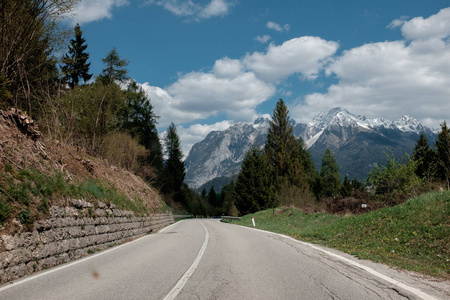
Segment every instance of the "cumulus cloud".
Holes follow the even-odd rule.
[[[290,29],[290,25],[288,24],[283,25],[283,26],[275,22],[271,21],[269,21],[266,25],[267,28],[280,32],[287,31],[291,30]]]
[[[236,121],[251,121],[255,114],[254,110],[256,106],[264,102],[275,93],[275,88],[271,85],[257,78],[255,74],[251,72],[241,72],[232,77],[217,76],[213,73],[193,72],[182,76],[173,84],[167,88],[168,92],[180,101],[179,109],[183,111],[189,111],[202,112],[206,118],[215,115],[220,112],[225,112],[227,116]]]
[[[93,21],[97,21],[101,20],[105,18],[110,19],[112,18],[112,12],[113,8],[118,7],[124,6],[129,4],[129,0],[81,0],[72,12],[73,16],[71,16],[72,22],[73,24],[80,23],[78,24],[88,23]]]
[[[196,120],[204,120],[219,114],[224,114],[230,119],[235,121],[252,122],[256,116],[255,108],[275,94],[276,89],[273,85],[258,79],[254,73],[243,70],[243,65],[238,59],[222,58],[216,62],[210,72],[192,72],[180,76],[176,82],[164,88],[151,86],[147,83],[140,84],[150,99],[155,109],[155,113],[160,116],[158,127],[164,127],[173,122],[178,125],[187,122],[192,122]]]
[[[269,35],[262,35],[264,36],[259,36],[255,37],[255,40],[263,44],[267,43],[271,38],[271,36]]]
[[[426,19],[422,17],[416,17],[411,20],[404,23],[401,28],[403,36],[408,40],[420,39],[439,38],[444,38],[450,35],[450,7],[441,10],[437,14],[433,15]]]
[[[193,111],[183,111],[179,109],[181,103],[181,99],[176,99],[165,90],[159,87],[149,85],[148,83],[144,83],[140,85],[146,93],[150,100],[154,108],[154,113],[161,117],[158,121],[158,128],[165,128],[173,122],[176,124],[180,124],[186,122],[190,122],[194,120],[203,119],[204,115],[205,114]]]
[[[450,110],[450,43],[448,39],[450,31],[446,29],[447,20],[443,16],[447,14],[447,10],[442,10],[438,13],[426,19],[416,18],[404,23],[401,28],[406,39],[413,39],[408,43],[404,41],[384,42],[367,44],[346,51],[326,68],[326,75],[335,74],[339,80],[338,84],[331,85],[326,94],[316,93],[308,95],[291,110],[294,119],[305,122],[309,120],[318,113],[337,106],[343,106],[355,113],[376,117],[382,117],[394,120],[405,114],[411,115],[431,127],[438,127],[439,123],[446,119]]]
[[[206,4],[200,3],[197,1],[189,0],[185,1],[181,0],[151,0],[146,2],[149,4],[155,4],[162,7],[177,16],[184,17],[188,17],[192,18],[196,20],[207,19],[214,17],[219,17],[227,15],[230,11],[232,6],[234,5],[234,1],[224,0],[212,0]]]
[[[242,72],[243,68],[243,66],[240,60],[235,59],[231,59],[227,57],[226,57],[216,61],[214,66],[213,69],[213,73],[216,77],[221,78],[232,78],[237,76]]]
[[[243,62],[245,66],[257,74],[261,78],[268,81],[275,81],[284,79],[296,73],[300,73],[304,77],[308,79],[312,79],[316,78],[319,72],[331,56],[335,54],[339,46],[336,42],[324,40],[318,37],[305,36],[286,41],[282,45],[278,46],[270,44],[266,53],[255,52],[244,57]]]

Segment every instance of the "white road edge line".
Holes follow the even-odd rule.
[[[364,270],[369,273],[397,286],[416,295],[417,296],[425,300],[438,300],[437,298],[433,297],[418,289],[412,287],[394,279],[387,276],[371,268],[332,252],[326,250],[309,243],[298,240],[286,235],[281,234],[259,229],[244,226],[240,226],[247,229],[252,230],[258,231],[271,234],[277,236],[282,237],[301,244],[308,246],[312,248],[320,251],[328,255],[339,259],[347,263]]]
[[[155,235],[146,235],[134,240],[118,245],[106,250],[102,250],[101,252],[82,258],[73,261],[66,264],[60,265],[48,270],[39,272],[39,273],[22,279],[18,279],[6,284],[2,287],[0,285],[0,292],[27,282],[47,275],[64,269],[72,266],[86,261],[105,254],[114,251],[123,247],[129,245],[142,239],[154,236]],[[155,233],[160,233],[178,223],[176,222],[166,227]]]
[[[193,274],[201,259],[207,247],[207,246],[209,239],[209,233],[207,229],[203,224],[201,221],[200,223],[203,227],[205,230],[205,238],[202,246],[200,249],[196,258],[190,267],[177,283],[169,293],[164,299],[165,300],[171,300],[175,299],[189,279]]]

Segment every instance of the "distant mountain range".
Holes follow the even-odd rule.
[[[372,119],[350,113],[344,108],[338,107],[322,113],[317,116],[308,124],[297,123],[292,120],[293,132],[296,138],[302,137],[312,155],[313,160],[317,168],[320,169],[321,159],[327,147],[333,151],[340,168],[340,172],[342,176],[346,175],[350,178],[364,179],[375,165],[386,162],[385,152],[391,153],[398,158],[406,154],[411,154],[421,132],[425,133],[431,144],[437,135],[430,129],[426,127],[410,116],[404,116],[395,122],[378,118]],[[253,124],[241,123],[236,124],[223,131],[213,131],[202,141],[194,145],[185,160],[186,170],[185,182],[192,188],[199,188],[213,179],[217,182],[225,182],[237,174],[246,152],[253,144],[262,145],[266,142],[270,119],[265,118],[259,118]]]

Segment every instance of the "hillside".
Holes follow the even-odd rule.
[[[104,160],[86,155],[82,149],[65,145],[57,141],[49,140],[41,136],[34,121],[18,111],[13,109],[9,111],[0,111],[0,226],[1,233],[9,233],[23,230],[35,220],[45,218],[49,211],[49,207],[56,205],[63,206],[72,198],[83,199],[90,202],[97,203],[101,201],[107,204],[116,206],[121,209],[131,210],[138,215],[146,215],[166,211],[167,207],[156,191],[140,178],[130,172],[114,166]]]

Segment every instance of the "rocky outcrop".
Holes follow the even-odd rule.
[[[13,280],[40,270],[49,268],[84,256],[94,252],[156,231],[174,222],[172,214],[159,214],[146,217],[136,217],[133,212],[118,209],[113,205],[99,204],[94,207],[92,203],[73,199],[69,201],[72,206],[64,207],[52,206],[49,219],[37,221],[32,232],[19,233],[14,235],[0,235],[0,282],[2,283]]]

